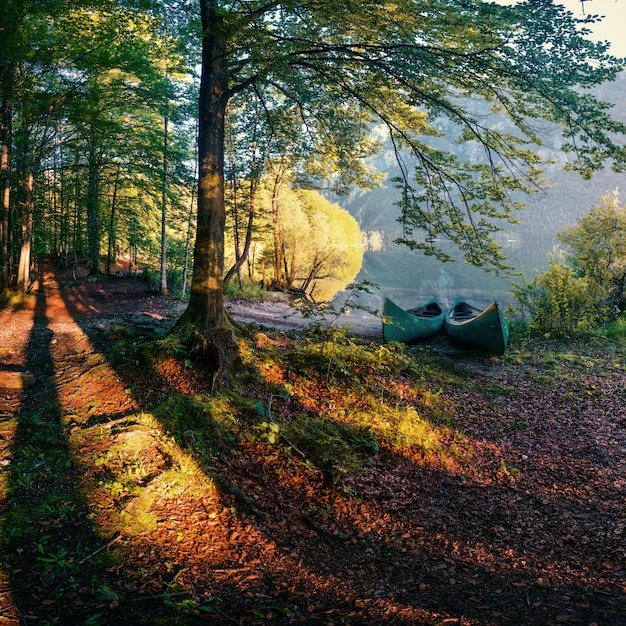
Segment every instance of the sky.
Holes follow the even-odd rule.
[[[583,17],[584,14],[606,16],[603,21],[593,26],[594,33],[593,40],[607,40],[611,42],[611,54],[620,57],[626,57],[626,0],[587,0],[581,5],[580,0],[556,0],[556,2],[565,6],[577,17]]]

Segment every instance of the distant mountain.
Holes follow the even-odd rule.
[[[371,161],[380,172],[387,172],[386,187],[366,192],[356,189],[348,196],[331,198],[356,218],[362,231],[380,233],[383,246],[378,250],[366,252],[361,277],[377,282],[384,293],[391,293],[397,289],[405,295],[398,294],[398,299],[415,298],[415,293],[430,297],[434,290],[456,292],[461,288],[483,294],[488,299],[487,292],[497,291],[505,295],[511,282],[496,279],[482,271],[467,267],[463,263],[443,264],[392,242],[402,234],[398,221],[399,209],[395,204],[401,196],[389,181],[400,173],[391,148]],[[589,212],[601,196],[621,187],[625,188],[622,200],[626,205],[626,176],[614,173],[609,166],[586,182],[578,174],[562,171],[566,156],[559,152],[560,138],[556,132],[551,132],[540,150],[543,156],[549,156],[557,162],[544,171],[551,187],[534,196],[524,198],[528,206],[516,216],[523,222],[518,225],[507,224],[496,240],[503,246],[508,262],[530,277],[547,267],[549,253],[557,243],[556,233],[575,223],[577,218]],[[599,97],[615,105],[614,116],[626,116],[626,74],[614,83],[604,85],[596,91]],[[454,151],[463,158],[471,158],[476,147],[469,144],[453,144],[449,139],[437,138],[438,147]]]

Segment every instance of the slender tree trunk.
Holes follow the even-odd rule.
[[[100,253],[101,225],[99,201],[100,171],[98,160],[95,134],[92,133],[92,137],[90,138],[88,172],[88,184],[86,204],[87,209],[88,244],[89,260],[89,276],[98,276],[100,272]]]
[[[293,287],[294,278],[293,271],[295,268],[295,251],[291,251],[291,261],[287,257],[287,251],[285,248],[284,237],[281,242],[281,250],[282,256],[284,263],[284,285],[289,289]]]
[[[168,163],[167,159],[168,141],[168,117],[166,113],[164,117],[163,156],[162,204],[161,225],[161,255],[160,278],[160,291],[162,295],[166,295],[168,291],[167,276],[167,237],[166,233],[167,215],[167,167]]]
[[[11,184],[10,169],[12,136],[11,78],[8,74],[12,73],[11,68],[0,66],[0,195],[0,292],[7,290],[9,286],[9,225]]]
[[[248,279],[250,282],[254,282],[255,278],[256,253],[257,249],[256,244],[251,244],[251,253],[248,254],[248,258],[246,259]]]
[[[232,126],[229,126],[229,167],[231,179],[232,212],[233,228],[233,239],[235,258],[235,263],[233,267],[237,267],[241,254],[241,243],[239,217],[238,179],[234,157],[234,150],[232,134]],[[224,280],[224,289],[226,289],[232,277],[230,271],[228,271]],[[242,286],[242,279],[241,272],[238,270],[239,283],[240,289]]]
[[[73,198],[72,216],[73,222],[73,247],[71,264],[73,268],[77,268],[79,252],[83,253],[79,246],[82,246],[80,231],[79,194],[78,181],[78,177],[76,177]]]
[[[107,276],[109,276],[111,272],[111,262],[112,258],[115,254],[115,223],[117,204],[117,197],[120,175],[120,168],[118,167],[114,183],[111,205],[111,210],[109,222],[106,267],[105,271]]]
[[[273,222],[274,270],[274,280],[273,285],[275,289],[283,289],[288,279],[288,274],[284,252],[284,239],[280,223],[280,193],[284,180],[284,170],[280,164],[274,176],[273,186],[271,200],[272,222]]]
[[[14,197],[16,210],[15,215],[19,229],[19,239],[16,243],[17,265],[17,288],[24,291],[28,288],[30,277],[31,245],[34,203],[34,156],[31,152],[35,150],[32,144],[30,130],[24,115],[22,115],[21,146],[16,171],[16,185]]]
[[[63,168],[59,166],[59,157],[63,161],[62,154],[62,149],[54,151],[53,159],[52,192],[54,200],[54,204],[58,211],[60,216],[60,225],[61,255],[62,267],[67,268],[67,258],[69,245],[68,222],[64,200],[64,177]]]
[[[195,205],[195,187],[192,187],[188,214],[187,235],[186,233],[185,248],[181,294],[181,298],[184,298],[186,294],[188,286],[189,272],[189,261],[192,238],[194,233],[193,222],[193,217]],[[195,144],[196,152],[198,149],[198,127],[196,124],[195,135]],[[196,168],[193,176],[198,177],[198,171],[197,160],[196,163]]]
[[[241,268],[248,257],[251,245],[255,213],[255,206],[257,182],[254,176],[250,180],[248,219],[244,247],[242,251],[237,253],[237,257],[236,262],[227,273],[224,279],[224,290],[237,271],[241,286]]]
[[[224,178],[225,113],[229,97],[225,34],[217,0],[200,0],[202,31],[202,70],[199,100],[199,134],[198,157],[199,167],[197,231],[194,252],[194,265],[189,304],[181,322],[192,324],[199,332],[205,333],[224,326],[226,319],[223,296],[224,238],[225,221]]]
[[[275,178],[271,199],[271,206],[273,226],[272,230],[273,236],[274,257],[273,261],[274,271],[274,281],[273,279],[274,288],[278,288],[282,287],[284,274],[283,272],[282,249],[279,234],[279,219],[278,210],[279,206],[278,197],[278,193],[279,187]]]
[[[21,243],[18,266],[17,281],[18,289],[26,291],[30,283],[31,252],[32,248],[32,239],[34,204],[34,186],[35,176],[32,166],[27,170],[24,193],[24,199],[21,203]]]
[[[193,213],[195,198],[194,190],[192,189],[188,218],[187,234],[186,235],[183,271],[181,293],[181,297],[184,298],[187,290],[190,248],[193,231]]]
[[[75,178],[74,178],[73,201],[72,213],[73,227],[73,244],[72,263],[73,269],[77,267],[79,253],[82,253],[81,229],[80,216],[80,178],[78,172],[80,171],[79,164],[79,149],[77,145],[75,152],[74,161]]]

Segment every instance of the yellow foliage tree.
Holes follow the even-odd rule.
[[[576,272],[598,286],[608,290],[608,305],[624,310],[624,304],[626,285],[626,206],[619,206],[619,196],[617,192],[602,197],[590,212],[578,220],[577,225],[567,228],[558,235],[560,241],[568,246],[570,252],[569,259]]]
[[[362,236],[358,225],[352,216],[338,205],[330,202],[317,192],[309,190],[295,191],[285,184],[276,196],[267,187],[262,195],[261,205],[265,207],[266,223],[271,222],[271,230],[259,224],[259,233],[270,232],[269,237],[261,234],[259,238],[264,251],[258,261],[265,267],[272,267],[271,276],[265,275],[265,282],[277,289],[298,292],[317,302],[327,302],[338,291],[354,280],[361,267],[363,254]]]

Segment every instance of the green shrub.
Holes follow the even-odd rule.
[[[412,360],[403,344],[380,344],[364,342],[352,336],[345,327],[336,327],[326,328],[319,324],[315,324],[309,329],[306,343],[294,358],[301,372],[312,371],[323,373],[328,381],[344,383],[362,381],[370,377],[382,379],[393,376],[403,369],[411,368]]]
[[[549,270],[535,277],[530,283],[523,281],[513,286],[512,294],[519,304],[516,311],[527,324],[530,331],[553,335],[559,337],[584,334],[595,329],[608,318],[607,295],[606,289],[584,277],[577,277],[571,268],[555,262],[551,262]]]
[[[160,272],[150,267],[144,266],[141,271],[140,278],[142,281],[148,283],[150,289],[155,290],[160,286]]]
[[[243,280],[241,287],[235,277],[229,282],[225,292],[226,297],[254,301],[271,300],[275,295],[264,289],[260,283]]]
[[[626,314],[622,314],[610,322],[607,327],[606,332],[606,336],[612,339],[618,340],[622,340],[626,338]]]

